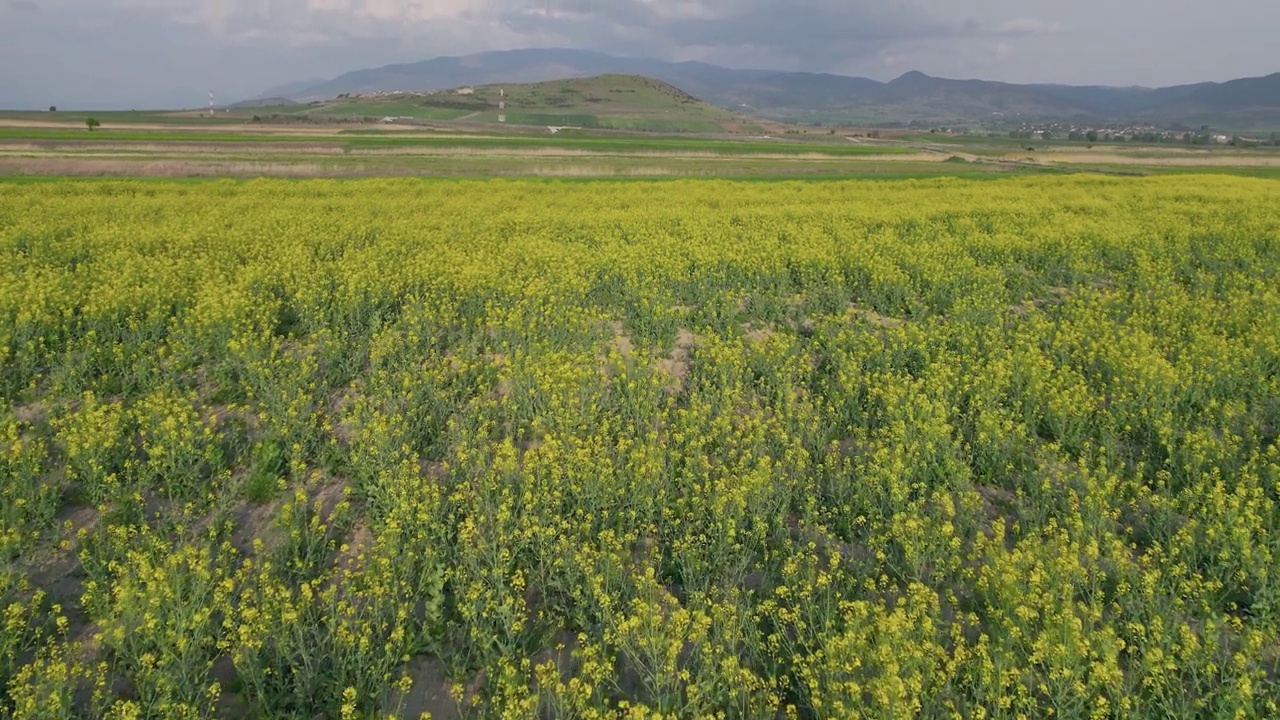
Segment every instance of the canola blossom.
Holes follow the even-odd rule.
[[[1206,175],[1147,178],[1057,177],[873,182],[213,181],[29,181],[0,186],[0,717],[937,718],[1266,718],[1280,715],[1280,183]]]

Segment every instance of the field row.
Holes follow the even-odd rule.
[[[898,146],[859,144],[839,138],[829,138],[822,142],[788,142],[766,139],[758,140],[720,139],[694,136],[616,137],[581,135],[567,131],[556,136],[534,135],[473,136],[454,134],[438,136],[377,131],[344,130],[338,133],[304,132],[243,132],[187,129],[170,130],[105,129],[90,133],[84,129],[0,127],[0,141],[37,141],[72,148],[89,143],[122,142],[271,145],[285,144],[330,146],[342,150],[366,150],[399,148],[504,150],[523,149],[553,149],[576,150],[593,153],[694,153],[740,155],[755,154],[857,156],[907,154],[910,150]]]

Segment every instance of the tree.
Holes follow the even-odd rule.
[[[53,113],[57,111],[57,107],[53,105],[52,104],[49,108],[49,113]]]
[[[85,123],[87,127],[91,132],[101,126],[101,124],[96,118],[90,117],[85,119]]]
[[[1091,129],[1086,132],[1086,137],[1089,142],[1096,142],[1098,139],[1098,133],[1095,129]]]

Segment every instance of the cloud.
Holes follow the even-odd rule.
[[[458,40],[473,38],[485,44],[460,51],[526,46],[541,41],[600,50],[670,56],[692,46],[710,51],[709,58],[740,55],[746,48],[770,58],[788,58],[794,65],[819,70],[834,59],[873,55],[894,41],[964,34],[965,28],[937,20],[905,0],[559,0],[263,0],[120,0],[119,8],[154,13],[231,43],[265,42],[271,39],[291,45],[340,44],[354,38],[380,38],[400,45],[428,40],[459,47]]]
[[[1050,4],[1018,0],[0,0],[0,67],[0,106],[108,103],[119,106],[189,103],[196,97],[193,88],[215,88],[221,97],[243,97],[298,78],[336,75],[350,70],[448,55],[528,47],[567,47],[670,60],[696,59],[730,66],[839,72],[882,78],[913,68],[943,76],[982,76],[1013,81],[1182,83],[1275,71],[1273,28],[1280,23],[1280,4],[1269,0],[1219,0],[1221,13],[1170,13],[1155,29],[1146,10],[1108,0]]]
[[[14,13],[19,13],[31,15],[40,13],[40,6],[33,0],[7,0],[0,8],[6,9]]]
[[[1000,23],[996,29],[997,34],[1010,35],[1038,36],[1057,34],[1065,31],[1066,27],[1061,23],[1053,21],[1047,21],[1031,18],[1019,18]]]
[[[798,69],[825,70],[838,61],[875,56],[894,42],[961,35],[962,26],[941,21],[904,0],[719,0],[616,0],[606,3],[560,1],[517,9],[509,7],[501,16],[503,22],[519,32],[554,32],[574,43],[604,50],[625,50],[633,54],[688,56],[694,48],[700,58],[707,61],[760,66],[766,63]]]

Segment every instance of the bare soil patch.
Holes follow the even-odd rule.
[[[901,319],[883,315],[871,309],[852,306],[848,309],[848,314],[854,318],[859,318],[875,326],[886,329],[895,329],[902,326],[905,321]]]
[[[199,177],[221,177],[225,176],[248,177],[266,176],[287,177],[344,177],[370,174],[359,166],[332,166],[315,163],[179,160],[127,160],[118,158],[102,159],[83,157],[0,157],[0,174],[31,175]]]
[[[614,321],[611,326],[613,331],[613,338],[611,341],[612,346],[625,358],[631,356],[635,347],[631,337],[626,333],[622,321]]]
[[[691,367],[691,352],[698,342],[696,336],[689,330],[682,328],[678,331],[675,344],[668,357],[659,359],[657,363],[657,368],[671,379],[667,388],[669,392],[676,394],[683,392],[686,379]]]
[[[1191,154],[1195,151],[1183,151],[1177,154],[1143,156],[1098,152],[1065,152],[1052,152],[1052,157],[1030,158],[1030,162],[1038,164],[1094,164],[1137,165],[1167,167],[1280,167],[1280,155],[1214,154],[1215,153]],[[1025,161],[1029,160],[1023,155],[1007,155],[1002,159]]]
[[[269,550],[277,546],[282,536],[274,527],[274,521],[284,505],[280,499],[262,505],[252,505],[246,502],[240,503],[235,511],[235,529],[230,540],[232,547],[242,556],[247,557],[253,555],[255,540],[262,540],[264,550]]]
[[[138,123],[128,122],[114,123],[107,121],[100,129],[106,131],[134,131],[188,133],[209,133],[213,134],[244,133],[258,135],[276,134],[281,135],[337,136],[340,130],[350,128],[340,125],[318,126],[298,125],[275,125],[249,122],[217,124],[197,123]],[[0,128],[58,129],[83,131],[86,137],[89,133],[82,122],[6,118],[0,120]],[[387,125],[378,124],[380,130],[401,128],[422,131],[423,127]],[[368,127],[357,122],[349,127]]]
[[[32,403],[15,408],[14,413],[15,419],[20,423],[30,426],[36,426],[42,424],[47,418],[48,414],[48,410],[42,403]]]
[[[766,327],[755,327],[748,323],[742,326],[745,338],[751,345],[763,345],[777,334],[773,329]]]
[[[80,141],[70,142],[58,140],[24,140],[0,142],[0,155],[12,155],[44,157],[137,157],[160,156],[160,159],[186,155],[255,155],[262,154],[323,155],[337,156],[346,154],[341,146],[334,144],[314,144],[307,142],[198,142],[176,141],[143,142],[129,141]]]
[[[463,717],[459,704],[451,695],[449,689],[450,684],[440,663],[428,657],[420,657],[411,661],[406,668],[406,672],[413,682],[408,693],[395,692],[390,699],[388,710],[396,711],[399,717],[416,718],[426,715],[434,720],[443,720]]]

